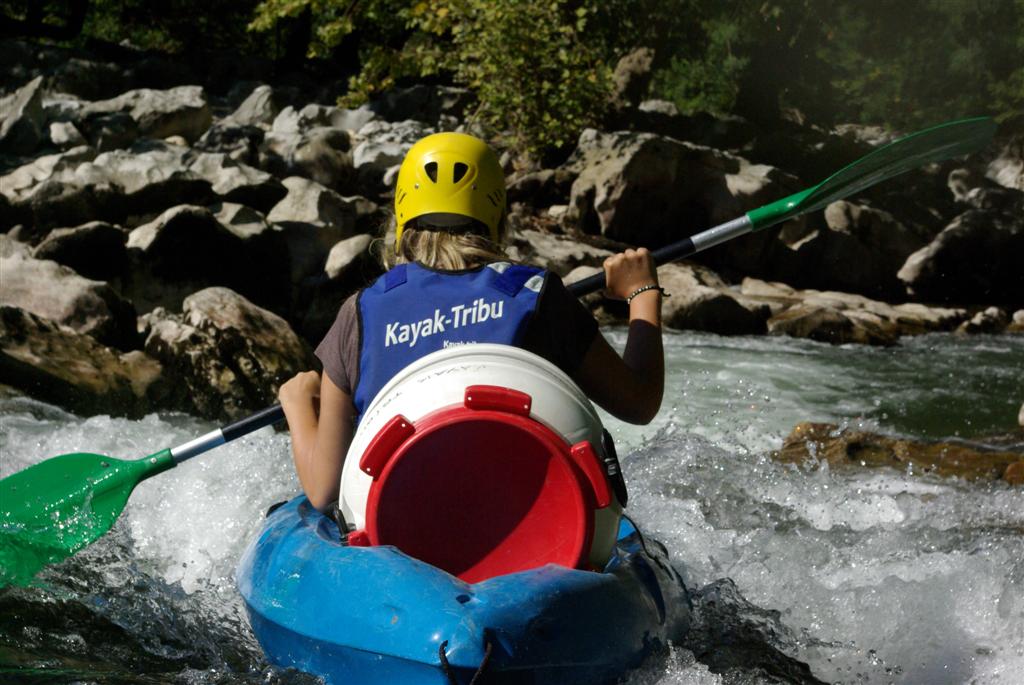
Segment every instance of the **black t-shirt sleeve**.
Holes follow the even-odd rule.
[[[582,303],[568,292],[559,276],[548,272],[545,278],[534,315],[529,322],[523,340],[523,347],[550,361],[575,379],[578,368],[595,337],[599,334],[597,321]]]

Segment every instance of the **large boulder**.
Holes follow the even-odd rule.
[[[260,231],[238,231],[223,225],[208,208],[191,205],[183,205],[169,209],[152,221],[131,231],[127,244],[131,267],[124,289],[143,313],[158,307],[176,310],[190,293],[211,286],[225,286],[236,290],[256,301],[282,312],[290,299],[287,248],[281,231],[270,228]]]
[[[0,304],[0,375],[5,383],[41,400],[61,406],[82,415],[110,414],[138,417],[167,405],[170,389],[159,362],[140,351],[122,353],[102,345],[93,338],[19,308]]]
[[[224,201],[242,203],[264,212],[268,211],[287,195],[287,191],[283,185],[269,174],[235,160],[225,153],[199,153],[188,165],[188,170],[209,182],[213,193]]]
[[[1021,264],[1024,253],[1024,199],[1007,211],[971,209],[957,217],[927,245],[909,256],[898,274],[911,294],[922,300],[969,304],[976,303],[1019,305],[1024,301],[1024,269]],[[1016,193],[1023,199],[1024,193]]]
[[[97,155],[93,149],[83,146],[61,154],[42,157],[0,179],[4,194],[10,198],[14,207],[30,217],[34,236],[41,239],[49,228],[78,225],[93,220],[103,220],[115,223],[134,223],[169,206],[186,202],[205,204],[213,197],[210,182],[186,166],[187,148],[156,141],[141,141],[128,150],[116,150]]]
[[[653,49],[642,47],[633,50],[619,59],[612,75],[612,104],[618,107],[637,106],[648,91],[652,76],[652,67],[655,55]]]
[[[340,190],[350,185],[354,175],[354,170],[351,151],[351,136],[347,130],[334,127],[316,127],[300,132],[270,132],[265,138],[260,148],[259,157],[261,167],[279,176],[302,176],[314,180],[327,187]]]
[[[91,335],[103,344],[129,349],[136,343],[135,311],[131,303],[121,298],[108,284],[84,278],[68,268],[53,261],[33,258],[24,245],[11,240],[6,236],[0,236],[0,271],[3,275],[3,286],[0,290],[0,303],[19,308],[69,327],[79,333]]]
[[[863,204],[841,200],[827,206],[824,213],[825,225],[813,229],[790,245],[794,253],[791,267],[783,280],[790,283],[857,293],[890,299],[901,299],[905,287],[896,275],[908,256],[925,245],[932,237],[926,230],[912,225],[905,225],[888,212]]]
[[[363,198],[355,197],[344,197],[313,181],[299,177],[289,177],[283,182],[289,194],[272,209],[266,219],[281,227],[289,246],[290,266],[293,283],[297,284],[307,277],[316,277],[322,270],[330,249],[341,240],[352,237],[358,229],[358,217]]]
[[[418,121],[408,120],[391,123],[377,120],[364,125],[358,132],[352,156],[360,186],[372,195],[381,193],[388,185],[386,176],[390,170],[397,169],[408,151],[416,141],[436,131]]]
[[[769,306],[772,314],[767,323],[769,333],[817,340],[834,344],[858,343],[884,345],[894,344],[900,336],[952,330],[969,316],[968,310],[932,307],[916,303],[892,305],[858,295],[831,291],[799,290],[782,283],[771,283],[747,277],[739,288],[742,299],[747,305],[758,303]]]
[[[0,152],[15,155],[29,155],[45,140],[45,121],[42,105],[42,76],[35,78],[26,85],[0,100]]]
[[[809,462],[826,463],[832,468],[891,467],[905,473],[963,478],[970,480],[992,480],[1003,479],[1022,485],[1018,475],[1024,467],[1024,453],[1007,451],[983,450],[960,443],[942,442],[927,442],[898,438],[845,428],[832,424],[806,422],[798,424],[784,441],[783,448],[771,455],[775,460],[785,463],[805,464]]]
[[[223,121],[242,126],[264,126],[268,127],[272,124],[279,113],[286,105],[272,87],[267,85],[260,85],[254,89],[246,99]]]
[[[677,241],[711,226],[733,219],[758,206],[799,190],[798,180],[773,167],[751,163],[743,158],[709,148],[652,134],[628,132],[603,133],[589,128],[581,134],[577,148],[567,166],[580,171],[572,187],[567,222],[586,233],[599,234],[621,242],[655,248]],[[785,249],[774,237],[758,234],[744,240],[725,255],[719,254],[717,263],[725,261],[739,269],[761,272],[772,248]]]
[[[169,373],[188,394],[195,412],[205,417],[223,421],[235,420],[275,402],[277,391],[281,384],[296,373],[313,368],[315,362],[309,347],[299,338],[284,319],[251,303],[227,288],[208,288],[187,297],[182,304],[182,313],[174,315],[158,309],[143,318],[146,352],[161,361]]]
[[[395,122],[414,120],[433,126],[446,122],[451,123],[462,119],[467,108],[474,98],[469,89],[446,86],[433,86],[419,84],[406,88],[389,89],[369,103],[368,108],[386,121]]]
[[[55,122],[49,123],[48,132],[49,139],[53,146],[62,151],[73,149],[73,148],[88,144],[88,142],[74,124],[70,122]]]
[[[203,89],[199,86],[179,86],[166,90],[141,89],[129,91],[111,99],[91,103],[82,109],[79,115],[88,128],[91,120],[118,113],[128,114],[138,127],[138,133],[142,136],[161,139],[178,134],[191,143],[199,139],[212,123],[212,115]]]
[[[309,279],[300,292],[296,309],[300,314],[300,333],[308,340],[318,341],[324,336],[336,318],[339,308],[347,296],[364,286],[382,273],[382,268],[372,251],[373,238],[369,235],[361,234],[339,241],[329,252],[322,272],[318,277]]]
[[[264,130],[258,126],[237,124],[225,119],[211,126],[193,146],[194,150],[199,152],[224,153],[236,161],[253,166],[259,165],[260,161],[259,151],[265,136]]]
[[[1004,187],[1024,191],[1024,135],[1017,135],[1007,141],[999,153],[988,165],[986,171],[987,177]]]
[[[593,266],[600,266],[604,260],[614,254],[610,250],[593,246],[570,237],[534,229],[523,228],[515,231],[511,237],[511,246],[515,248],[517,256],[521,260],[563,275],[582,265]]]
[[[109,281],[123,277],[127,263],[127,253],[126,249],[127,233],[124,229],[104,222],[90,222],[80,226],[53,230],[47,236],[33,251],[33,256],[38,259],[51,260],[68,267],[84,277],[96,280]]]

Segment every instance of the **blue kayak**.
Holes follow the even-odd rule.
[[[669,562],[664,546],[644,538],[628,520],[622,519],[613,555],[602,572],[575,570],[551,564],[470,584],[388,546],[355,547],[342,544],[336,522],[316,511],[302,496],[275,510],[243,556],[237,574],[238,587],[248,609],[251,626],[270,663],[320,676],[329,685],[375,684],[434,685],[468,684],[479,673],[485,674],[478,682],[592,685],[615,680],[639,664],[652,649],[683,637],[689,626],[691,606],[682,578]]]

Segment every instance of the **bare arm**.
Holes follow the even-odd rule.
[[[656,416],[662,401],[664,389],[664,362],[661,331],[661,293],[657,290],[648,290],[634,297],[630,304],[628,337],[623,356],[618,355],[601,334],[596,335],[585,356],[577,373],[581,388],[600,406],[619,419],[636,424],[647,424]],[[628,250],[605,261],[608,296],[624,299],[641,286],[658,284],[656,268],[648,250],[641,248],[635,251]]]
[[[339,497],[340,480],[345,456],[353,436],[355,409],[350,396],[335,385],[326,374],[322,378],[315,372],[305,372],[299,374],[284,384],[278,393],[291,431],[293,456],[298,477],[303,490],[313,506],[320,511],[326,511]]]

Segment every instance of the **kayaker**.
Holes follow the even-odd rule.
[[[565,287],[557,274],[510,262],[504,251],[506,201],[504,175],[495,153],[481,140],[462,133],[438,133],[422,139],[411,148],[400,167],[395,192],[395,239],[384,260],[389,270],[369,286],[348,298],[316,352],[324,367],[323,376],[313,371],[298,374],[281,387],[278,395],[290,426],[296,471],[305,494],[316,508],[325,512],[337,498],[345,455],[362,411],[395,373],[422,356],[446,347],[483,342],[511,344],[539,354],[566,372],[595,403],[624,422],[649,424],[661,406],[664,378],[660,307],[663,291],[659,286],[655,265],[647,249],[627,250],[604,261],[608,296],[629,302],[629,332],[623,356],[619,357],[600,332],[595,318]]]

